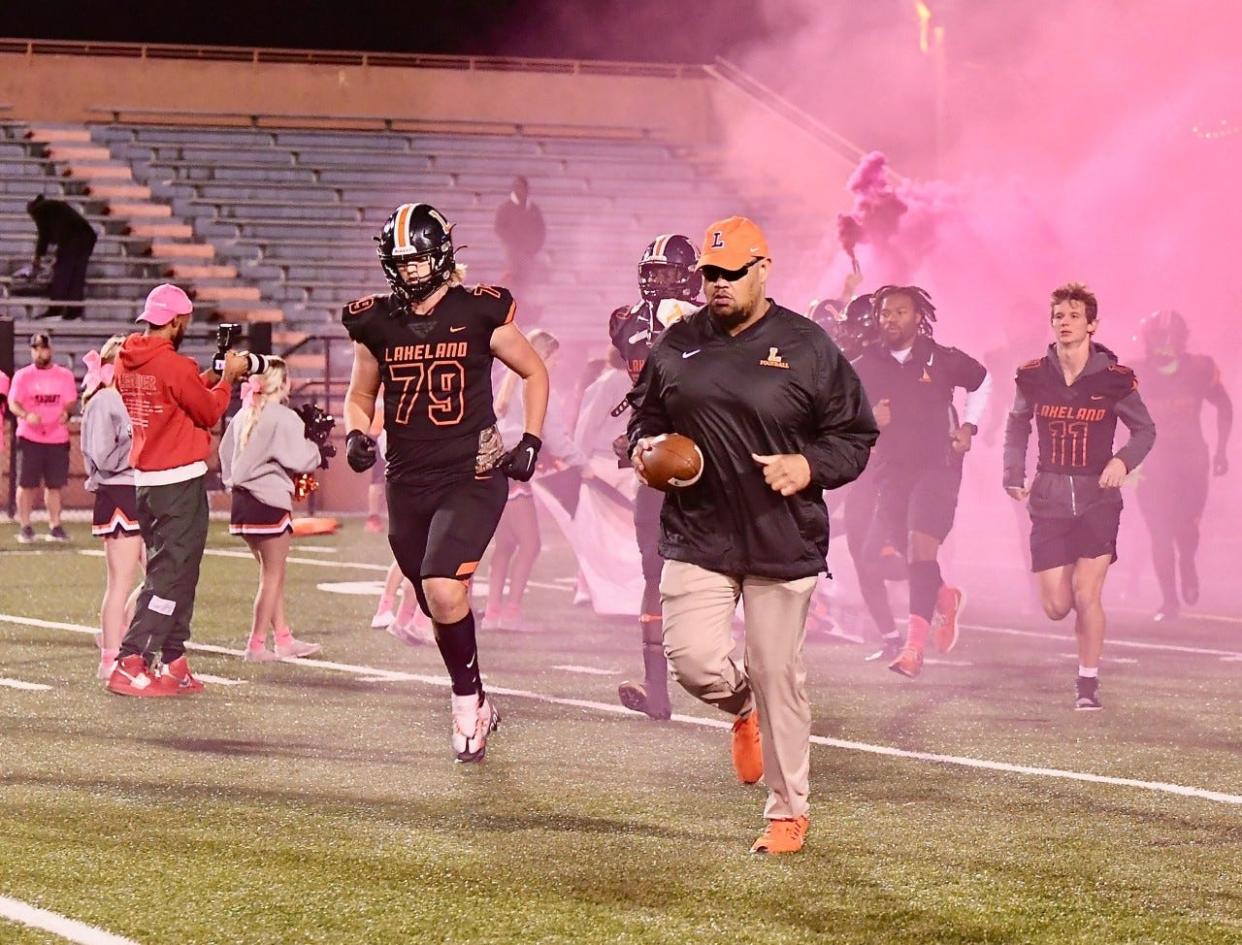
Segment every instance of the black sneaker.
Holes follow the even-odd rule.
[[[20,530],[17,537],[18,542],[23,543],[30,543],[36,540],[34,531],[31,526],[23,526]]]
[[[1088,677],[1078,676],[1076,682],[1076,689],[1077,695],[1074,706],[1075,710],[1082,711],[1090,711],[1099,710],[1103,708],[1098,696],[1098,677]]]
[[[864,657],[864,661],[868,662],[883,661],[888,664],[896,659],[900,654],[903,646],[901,636],[891,638],[883,637],[881,643],[881,648]]]
[[[670,719],[671,715],[671,705],[666,701],[653,698],[653,694],[649,694],[644,684],[626,680],[618,688],[618,696],[621,704],[632,711],[644,714],[653,720],[662,721]]]
[[[48,541],[66,542],[70,541],[70,538],[62,526],[58,525],[50,529],[48,537]]]

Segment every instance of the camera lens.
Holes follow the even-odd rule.
[[[269,360],[267,356],[250,352],[246,353],[249,366],[248,373],[253,374],[258,374],[265,373],[269,367]]]

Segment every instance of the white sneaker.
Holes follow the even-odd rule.
[[[321,644],[304,642],[291,637],[284,643],[277,641],[274,647],[275,654],[279,659],[300,658],[315,655],[321,651]]]
[[[371,621],[370,626],[373,629],[385,629],[391,626],[396,620],[396,616],[392,609],[391,609],[376,612]]]
[[[502,629],[501,621],[499,612],[491,614],[485,611],[482,616],[479,628],[484,631],[494,631]]]
[[[500,716],[486,695],[480,702],[477,694],[462,696],[454,694],[451,698],[452,720],[453,724],[451,742],[457,761],[463,763],[480,761],[484,758],[489,734],[499,727]]]
[[[429,621],[420,620],[418,615],[414,619],[405,624],[400,624],[394,621],[386,630],[399,641],[411,646],[435,645],[436,641],[433,630]]]

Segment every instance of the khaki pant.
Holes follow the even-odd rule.
[[[660,587],[663,606],[665,652],[677,681],[693,696],[734,716],[753,707],[758,709],[766,784],[770,792],[764,814],[770,819],[799,817],[808,813],[810,724],[811,713],[805,687],[806,674],[801,655],[809,602],[817,580],[816,575],[789,581],[755,577],[736,578],[682,562],[666,561]],[[732,619],[740,596],[744,604],[746,630],[744,666],[733,660]]]

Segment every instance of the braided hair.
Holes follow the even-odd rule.
[[[927,291],[918,286],[886,285],[875,291],[872,298],[872,311],[877,320],[886,299],[893,295],[902,294],[910,298],[916,312],[921,316],[917,333],[929,338],[933,337],[934,328],[933,324],[936,320],[936,309]]]

